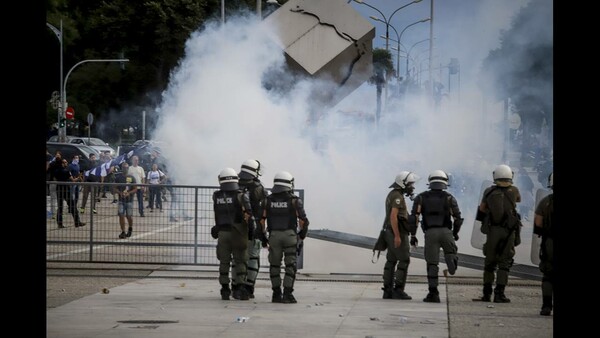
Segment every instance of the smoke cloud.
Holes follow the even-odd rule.
[[[499,30],[509,26],[511,16],[524,1],[511,1],[509,5],[495,1],[483,1],[461,17],[446,15],[443,9],[437,9],[438,24],[435,28],[439,57],[446,63],[451,56],[461,59],[460,95],[455,91],[444,96],[439,107],[433,106],[425,96],[418,94],[402,96],[402,100],[388,100],[379,122],[375,122],[376,93],[374,85],[364,84],[324,114],[316,123],[310,120],[312,88],[317,84],[305,79],[297,81],[293,90],[283,95],[275,89],[264,89],[264,77],[285,66],[284,54],[267,35],[269,28],[250,16],[230,16],[224,25],[215,22],[194,33],[187,42],[185,56],[171,75],[171,81],[157,109],[161,113],[152,137],[163,142],[162,151],[169,160],[169,172],[182,184],[218,186],[217,174],[227,166],[238,170],[245,159],[258,159],[263,166],[262,183],[272,188],[273,177],[278,171],[286,170],[294,175],[296,188],[305,190],[305,207],[313,229],[328,229],[375,237],[385,217],[384,200],[395,177],[402,169],[414,172],[421,178],[416,185],[416,193],[427,190],[427,177],[432,170],[441,169],[451,173],[454,184],[449,190],[457,197],[465,219],[459,246],[462,252],[468,251],[470,233],[482,182],[491,178],[493,168],[501,161],[505,133],[501,126],[504,116],[501,104],[484,98],[476,82],[476,76],[483,58],[498,45]],[[461,184],[468,188],[464,193],[459,190]],[[447,70],[440,80],[447,81]],[[383,32],[377,27],[377,37]],[[425,37],[415,37],[413,43]]]

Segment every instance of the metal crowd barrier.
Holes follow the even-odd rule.
[[[144,208],[144,217],[140,216],[136,195],[134,199],[133,230],[131,237],[119,239],[120,229],[116,198],[110,191],[118,184],[112,183],[95,183],[91,182],[79,183],[47,181],[50,193],[47,197],[46,216],[46,261],[51,262],[78,262],[193,265],[218,266],[215,247],[217,242],[210,236],[210,229],[214,224],[214,216],[212,195],[218,186],[161,185],[161,208],[157,208],[156,201],[153,209],[149,208],[149,192],[150,184],[138,184],[145,187]],[[56,183],[68,185],[72,192],[78,189],[77,207],[72,211],[63,200],[63,228],[59,228],[56,216],[59,201],[54,194]],[[79,213],[80,220],[86,224],[80,227],[75,227],[74,217],[69,211]],[[261,252],[261,267],[269,267],[266,251]],[[84,208],[83,206],[84,192],[86,185],[90,191]],[[304,195],[303,189],[295,191],[302,199]],[[128,228],[127,219],[124,227]]]

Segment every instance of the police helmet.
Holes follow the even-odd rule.
[[[497,166],[493,172],[493,175],[494,183],[498,184],[499,183],[504,183],[504,184],[508,183],[508,185],[512,184],[513,182],[514,173],[511,168],[507,165],[503,164]]]
[[[285,171],[281,171],[276,174],[274,178],[274,182],[272,190],[272,193],[275,193],[287,191],[292,191],[294,187],[294,178],[289,172]]]
[[[447,189],[447,188],[449,184],[449,180],[448,176],[444,171],[440,170],[436,170],[432,171],[428,178],[428,182],[430,189],[438,190],[442,190]]]
[[[239,179],[236,171],[232,168],[224,168],[220,173],[218,177],[219,184],[221,190],[228,191],[232,191],[240,189],[238,183]]]
[[[239,175],[239,178],[242,179],[246,180],[250,180],[262,175],[261,166],[260,162],[257,160],[252,159],[248,159],[242,163],[241,168]]]
[[[547,187],[553,189],[553,172],[551,173],[550,174],[548,178],[548,183]]]
[[[401,171],[396,177],[394,183],[388,187],[391,188],[397,188],[399,187],[404,189],[408,186],[415,183],[418,178],[419,177],[415,174],[411,172],[407,171]]]

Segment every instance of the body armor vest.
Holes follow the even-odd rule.
[[[239,184],[247,190],[249,195],[250,200],[250,204],[253,212],[254,218],[258,220],[262,217],[263,211],[262,201],[264,200],[265,196],[264,188],[261,183],[254,180],[247,182],[240,180]]]
[[[297,224],[297,220],[296,211],[293,205],[294,196],[288,192],[280,193],[272,194],[267,197],[267,201],[265,207],[267,211],[267,218],[268,230],[284,230],[291,229],[296,230]]]
[[[241,223],[243,218],[241,205],[238,199],[238,195],[242,192],[238,190],[234,191],[220,191],[220,190],[213,193],[213,199],[215,215],[215,225],[231,225],[235,223]]]
[[[439,190],[430,190],[422,194],[422,202],[421,209],[422,207],[423,225],[424,230],[434,227],[445,227],[452,228],[452,223],[449,205],[449,196],[445,191]]]

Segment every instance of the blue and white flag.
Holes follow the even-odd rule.
[[[121,155],[116,158],[111,160],[110,162],[106,162],[99,165],[91,169],[84,172],[84,176],[87,177],[91,173],[94,175],[104,177],[110,172],[110,167],[117,166],[126,161],[133,156],[138,154],[149,145],[145,144],[135,149],[130,151],[126,154]]]

